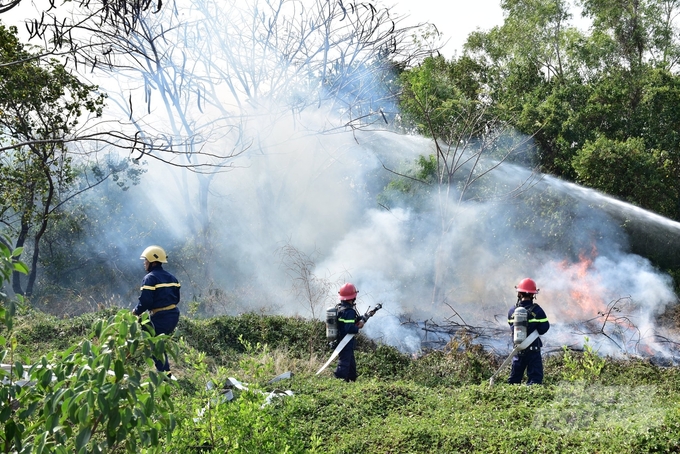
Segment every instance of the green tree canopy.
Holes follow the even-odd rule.
[[[680,192],[680,163],[678,133],[680,129],[680,118],[677,114],[678,76],[673,71],[678,62],[680,38],[673,24],[680,2],[660,0],[585,0],[580,3],[584,17],[591,21],[592,26],[587,32],[574,27],[569,13],[574,6],[563,0],[506,0],[501,3],[507,15],[503,25],[471,34],[465,46],[465,56],[474,60],[479,71],[476,80],[485,80],[483,92],[495,113],[524,133],[534,137],[542,170],[570,180],[579,182],[679,220],[677,196]],[[635,153],[625,159],[617,159],[618,171],[632,178],[626,182],[608,179],[604,165],[615,155],[620,157],[627,150]],[[652,179],[631,185],[643,174]],[[441,88],[438,93],[449,95]],[[631,183],[627,188],[617,186]]]
[[[86,115],[101,116],[105,96],[97,93],[97,87],[83,83],[69,72],[56,60],[42,60],[38,52],[30,49],[19,41],[16,28],[0,25],[0,220],[11,232],[17,248],[23,248],[30,237],[32,241],[31,271],[25,290],[22,286],[19,274],[14,272],[13,289],[16,294],[31,294],[35,280],[41,240],[58,206],[72,194],[76,174],[74,169],[72,152],[67,143],[77,137],[79,124]]]
[[[624,200],[643,204],[663,214],[676,212],[675,202],[678,196],[676,185],[670,184],[671,174],[665,170],[667,153],[655,151],[649,152],[643,138],[629,138],[622,142],[600,137],[594,141],[588,141],[577,153],[572,163],[577,174],[577,182],[588,186],[595,187]]]

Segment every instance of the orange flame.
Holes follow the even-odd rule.
[[[575,321],[583,321],[593,318],[606,309],[606,302],[602,296],[603,292],[598,277],[591,272],[594,259],[597,257],[597,249],[594,244],[589,253],[584,251],[579,254],[579,261],[576,263],[569,263],[565,260],[559,263],[557,266],[563,279],[567,281],[567,285],[566,290],[569,296],[567,304],[562,308],[564,315]]]

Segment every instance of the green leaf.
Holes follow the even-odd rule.
[[[10,420],[5,424],[4,428],[5,440],[12,440],[18,433],[16,424],[14,420]]]
[[[156,445],[158,445],[159,441],[159,432],[157,428],[153,427],[152,427],[150,431],[149,430],[151,437],[151,444],[155,446]]]
[[[103,328],[103,320],[99,320],[94,324],[93,329],[94,333],[96,337],[101,337],[101,335]]]
[[[68,415],[70,420],[76,420],[76,416],[79,408],[79,403],[77,398],[73,398],[75,399],[72,399],[68,407]]]
[[[67,388],[63,388],[59,390],[52,396],[51,403],[47,408],[52,412],[56,412],[61,409],[60,402],[62,402],[62,399],[66,399],[71,396],[69,393],[71,390]]]
[[[102,368],[97,374],[96,378],[96,382],[99,387],[103,386],[106,380],[108,370]]]
[[[116,360],[114,367],[115,374],[116,378],[116,381],[119,381],[123,379],[125,370],[124,365],[122,360]]]
[[[72,346],[68,348],[63,353],[62,351],[62,356],[65,357],[69,355],[74,351],[76,350],[78,346],[76,345],[72,345]]]
[[[40,383],[43,388],[47,388],[52,381],[52,379],[53,375],[51,370],[47,370],[42,374],[41,378]]]
[[[87,393],[86,398],[87,403],[90,407],[94,408],[95,406],[95,395],[91,388]]]
[[[123,322],[120,322],[118,330],[119,338],[123,339],[127,337],[129,329],[127,324]]]
[[[21,273],[25,274],[29,274],[29,269],[27,265],[26,265],[22,262],[14,262],[13,265],[14,270]]]
[[[45,421],[44,427],[46,432],[52,432],[54,428],[58,425],[59,421],[60,415],[59,413],[50,413],[47,417]]]
[[[11,417],[12,413],[12,409],[10,405],[4,405],[0,411],[0,422],[4,422],[8,420]]]
[[[81,425],[85,425],[87,423],[90,412],[90,408],[88,404],[85,402],[81,404],[81,405],[78,412],[78,421]]]
[[[110,406],[109,402],[104,394],[98,394],[97,397],[97,401],[100,409],[102,413],[106,414],[110,411]]]
[[[114,434],[119,428],[122,419],[121,418],[120,412],[113,409],[109,414],[109,420],[107,425],[108,427],[107,432]]]
[[[91,427],[83,427],[78,434],[76,438],[76,450],[80,451],[80,449],[84,448],[90,440],[91,436]]]
[[[137,350],[139,346],[139,341],[136,339],[134,339],[131,343],[130,341],[129,348],[130,354],[134,355]]]
[[[147,397],[145,404],[144,403],[145,413],[148,415],[152,415],[154,411],[155,407],[155,403],[153,397],[149,397],[148,399]]]

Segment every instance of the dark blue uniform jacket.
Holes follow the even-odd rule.
[[[338,340],[342,340],[346,334],[358,334],[359,330],[356,324],[359,320],[359,317],[356,311],[352,305],[347,303],[341,303],[338,309]],[[350,349],[354,349],[354,343],[355,339],[352,339],[348,345]]]
[[[140,314],[148,310],[152,310],[178,304],[180,300],[180,285],[177,279],[171,274],[163,269],[162,266],[156,266],[144,277],[141,288],[141,293],[139,297],[139,301],[135,309],[135,313]]]
[[[547,316],[542,308],[538,305],[531,301],[524,300],[519,304],[528,311],[528,319],[527,336],[531,334],[534,331],[538,331],[539,335],[545,334],[549,329],[550,325]],[[508,322],[511,327],[511,332],[514,336],[514,329],[513,325],[514,319],[514,312],[517,307],[511,307],[508,313]],[[531,347],[542,347],[542,342],[539,336],[531,345]]]

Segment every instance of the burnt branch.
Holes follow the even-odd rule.
[[[624,297],[610,302],[605,310],[599,311],[596,317],[586,320],[574,328],[577,334],[597,337],[598,336],[604,337],[621,351],[626,352],[631,348],[638,349],[641,339],[641,334],[639,329],[631,319],[629,315],[619,315],[622,311],[621,306],[626,302],[630,302],[630,297]]]

